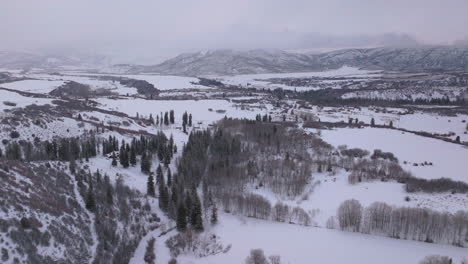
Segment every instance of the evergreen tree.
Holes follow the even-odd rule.
[[[95,203],[94,193],[92,183],[90,180],[88,191],[86,196],[86,200],[85,205],[88,210],[94,212],[96,204]]]
[[[112,186],[109,181],[107,184],[106,182],[106,200],[108,204],[112,205],[113,203],[113,190]],[[107,178],[109,177],[107,176],[106,176]]]
[[[455,140],[456,143],[460,143],[460,136],[457,136]]]
[[[164,117],[164,123],[167,127],[169,124],[168,112],[165,112]]]
[[[151,196],[155,197],[155,187],[154,182],[153,175],[151,172],[148,177],[147,186],[147,193],[150,197]]]
[[[148,154],[145,152],[144,151],[141,160],[141,171],[144,173],[150,173],[151,167],[151,154]]]
[[[74,158],[72,158],[70,159],[69,168],[71,173],[74,174],[75,174],[76,170],[76,162]]]
[[[157,176],[156,177],[156,183],[159,184],[163,181],[164,181],[163,177],[163,173],[161,165],[159,164],[156,171]]]
[[[173,125],[175,121],[174,118],[174,110],[170,110],[170,116],[169,117],[171,125],[172,123]]]
[[[201,232],[204,228],[203,227],[201,204],[200,200],[196,191],[193,191],[193,200],[191,214],[190,218],[192,227],[197,231]]]
[[[191,127],[192,125],[192,114],[189,114],[188,121],[188,126]]]
[[[177,210],[176,222],[176,226],[178,231],[181,232],[185,231],[187,227],[187,214],[185,206],[184,207],[183,203],[180,203]]]
[[[150,124],[154,125],[154,120],[152,114],[150,114],[149,120]]]
[[[168,210],[169,196],[167,188],[165,185],[164,178],[162,178],[158,185],[159,193],[159,205],[160,209],[164,212],[167,212]]]
[[[117,166],[117,162],[115,154],[115,151],[112,155],[112,166],[116,167]]]
[[[182,124],[183,124],[187,125],[188,123],[188,116],[187,112],[184,112],[183,116],[182,117]]]
[[[392,129],[393,127],[393,121],[390,121],[389,127],[390,126]]]
[[[371,118],[371,125],[372,127],[375,126],[375,122],[374,118]]]
[[[130,154],[129,161],[131,165],[132,166],[136,166],[137,161],[136,158],[136,151],[134,146],[132,144],[132,147],[130,149]]]

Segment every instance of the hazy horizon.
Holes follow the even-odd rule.
[[[460,0],[443,1],[437,0],[394,1],[372,0],[356,1],[334,0],[330,1],[318,0],[309,1],[303,0],[288,1],[246,0],[233,1],[213,0],[170,2],[143,0],[139,1],[113,0],[92,1],[88,0],[76,1],[44,0],[39,1],[27,0],[25,1],[1,1],[0,6],[0,34],[7,37],[0,42],[0,50],[63,52],[78,52],[108,55],[124,60],[147,60],[152,61],[173,56],[179,53],[199,50],[232,48],[237,49],[273,48],[283,49],[332,48],[373,45],[380,43],[418,43],[431,45],[450,44],[467,37],[468,19],[464,10],[468,10],[468,2]]]

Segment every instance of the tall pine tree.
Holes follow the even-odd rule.
[[[151,172],[148,177],[147,184],[147,194],[150,196],[155,197],[155,187],[154,182],[153,175]]]

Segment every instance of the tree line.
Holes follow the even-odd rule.
[[[333,217],[328,220],[327,227],[332,228],[337,224],[341,230],[386,236],[399,239],[413,240],[431,243],[442,243],[465,247],[468,245],[468,212],[460,211],[456,213],[440,212],[425,208],[395,207],[382,202],[375,202],[364,209],[358,200],[346,200],[340,205],[337,211],[337,220]]]

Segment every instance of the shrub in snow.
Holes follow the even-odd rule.
[[[269,262],[265,255],[263,250],[261,249],[252,249],[249,256],[246,258],[245,263],[246,264],[268,264]]]
[[[155,261],[156,257],[154,251],[155,242],[155,238],[154,237],[149,240],[148,240],[146,249],[144,257],[145,264],[155,264]]]
[[[420,263],[421,264],[452,264],[452,259],[446,256],[432,255],[434,256],[428,256],[423,259]]]
[[[10,133],[10,137],[13,138],[19,138],[20,135],[18,131],[11,131]]]
[[[219,240],[219,237],[214,234],[206,233],[197,233],[189,229],[185,232],[182,232],[175,235],[170,238],[166,241],[166,245],[169,249],[172,257],[176,257],[182,254],[193,254],[198,257],[204,257],[212,255],[216,255],[222,253],[226,253],[231,249],[231,245],[224,247]]]

